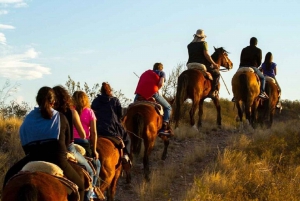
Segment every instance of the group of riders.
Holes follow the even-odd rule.
[[[25,157],[12,166],[6,174],[3,187],[15,175],[30,161],[45,161],[53,163],[59,166],[63,171],[65,176],[77,185],[81,201],[87,201],[94,197],[103,198],[103,194],[97,187],[97,179],[99,176],[101,164],[98,157],[97,148],[97,137],[101,136],[114,137],[122,142],[122,148],[124,153],[121,162],[132,164],[128,156],[130,152],[130,138],[123,126],[122,121],[122,109],[119,99],[113,96],[111,87],[107,82],[103,82],[101,88],[101,92],[90,104],[88,95],[81,91],[75,91],[72,97],[63,86],[56,86],[52,88],[47,86],[40,88],[37,94],[36,99],[38,106],[27,115],[20,128],[20,137],[22,146],[26,155]],[[174,134],[169,123],[172,108],[168,101],[159,93],[159,89],[164,85],[166,78],[162,63],[155,63],[152,70],[145,71],[140,77],[135,92],[134,102],[142,99],[147,100],[152,98],[163,107],[163,122],[158,134],[170,137]],[[208,43],[205,41],[206,37],[203,30],[197,30],[191,43],[187,46],[189,58],[187,64],[188,69],[193,66],[197,65],[202,67],[211,74],[213,78],[210,91],[208,97],[215,98],[218,94],[218,89],[220,74],[219,70],[220,66],[214,62],[208,51]],[[261,66],[262,55],[262,51],[257,47],[257,40],[254,36],[250,40],[250,46],[245,47],[241,52],[240,63],[240,67],[251,67],[261,80],[259,98],[268,99],[265,89],[265,76],[269,76],[275,79],[279,88],[279,86],[275,78],[277,72],[276,65],[272,60],[272,54],[268,52],[262,65]],[[66,152],[71,152],[80,164],[85,167],[91,178],[93,187],[89,191],[85,192],[83,182],[80,177],[68,162]],[[86,156],[92,158],[92,166],[75,148],[74,144],[78,144],[85,148],[86,152]],[[97,170],[95,174],[92,169]]]

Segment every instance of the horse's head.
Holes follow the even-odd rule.
[[[233,68],[233,64],[229,58],[228,55],[228,53],[223,47],[217,48],[214,47],[215,51],[212,56],[212,59],[222,66],[226,68],[228,70],[232,69]]]

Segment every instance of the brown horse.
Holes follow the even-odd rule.
[[[39,200],[48,201],[68,201],[68,196],[67,191],[65,187],[59,180],[52,176],[46,173],[40,172],[33,172],[31,173],[22,174],[11,179],[4,188],[2,196],[2,201],[41,201]]]
[[[143,140],[144,146],[144,151],[143,162],[145,179],[149,182],[150,178],[149,157],[153,148],[155,144],[156,137],[158,136],[158,131],[162,125],[162,116],[157,112],[153,103],[145,101],[138,101],[133,104],[128,108],[127,113],[124,118],[125,127],[131,138],[131,151],[130,155],[131,161],[133,158],[133,154],[139,154],[141,149],[141,144]],[[164,150],[162,156],[162,160],[165,160],[167,156],[167,150],[169,143],[169,138],[165,136],[161,136],[161,138],[164,142]]]
[[[119,149],[116,147],[112,141],[106,138],[100,137],[98,137],[97,144],[97,151],[99,154],[99,159],[101,163],[100,177],[101,179],[100,190],[103,192],[107,191],[107,200],[109,201],[113,201],[116,192],[117,182],[119,178],[122,171],[122,166]],[[127,172],[130,170],[124,168]]]
[[[237,107],[239,119],[241,123],[243,118],[243,113],[245,113],[246,117],[250,124],[254,127],[257,120],[257,109],[259,102],[260,98],[258,98],[258,96],[260,92],[260,83],[258,78],[254,72],[250,69],[250,71],[248,67],[243,67],[245,68],[240,68],[234,75],[232,79],[232,90],[234,95],[235,103]]]
[[[194,116],[197,109],[199,106],[199,111],[198,115],[199,117],[197,125],[197,130],[202,126],[203,104],[205,99],[209,97],[208,95],[211,89],[211,81],[207,78],[205,76],[203,72],[197,69],[188,69],[181,73],[178,78],[177,89],[175,100],[175,110],[174,114],[175,128],[179,127],[179,120],[181,116],[181,107],[184,101],[189,98],[192,100],[192,106],[189,113],[190,117],[190,125],[195,127],[195,120]],[[221,66],[225,67],[229,71],[233,65],[231,61],[228,57],[228,52],[222,48],[215,48],[215,52],[211,56],[214,61]],[[219,97],[218,95],[212,98],[217,111],[217,124],[221,127],[221,109],[219,101]]]
[[[276,109],[276,105],[278,101],[279,97],[279,91],[278,87],[275,83],[274,79],[269,77],[266,77],[265,93],[266,91],[267,95],[268,93],[269,99],[265,100],[262,101],[260,105],[259,103],[257,110],[258,110],[258,121],[261,125],[262,126],[266,124],[266,125],[270,129],[273,123],[273,119]]]

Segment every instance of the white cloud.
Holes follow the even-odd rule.
[[[0,24],[0,29],[15,29],[15,27],[11,25]]]
[[[6,43],[6,38],[4,34],[2,33],[0,33],[0,44],[1,44],[5,45]]]
[[[0,0],[0,3],[9,4],[20,3],[25,1],[22,0]]]
[[[37,58],[39,53],[34,50],[34,48],[29,48],[25,53],[21,54],[12,54],[1,57],[0,58],[0,76],[3,77],[11,79],[25,79],[29,80],[41,78],[46,74],[51,74],[50,69],[50,68],[45,67],[40,64],[33,63],[28,60],[32,59]]]
[[[6,10],[0,10],[0,15],[4,15],[8,14],[8,11]]]

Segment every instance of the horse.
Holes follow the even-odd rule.
[[[3,190],[2,197],[2,201],[37,201],[41,200],[46,201],[68,201],[68,193],[64,185],[57,179],[49,174],[42,172],[33,172],[29,173],[21,174],[12,178],[6,185]]]
[[[133,154],[137,155],[140,153],[142,140],[144,144],[143,166],[144,168],[144,176],[146,181],[150,181],[149,157],[153,148],[155,144],[156,137],[158,136],[158,130],[161,128],[163,120],[162,115],[158,113],[155,107],[155,103],[151,103],[150,101],[137,101],[129,106],[126,114],[123,119],[125,127],[127,131],[131,138],[131,148],[130,159],[133,160]],[[167,156],[167,150],[169,143],[169,138],[166,136],[159,136],[164,142],[164,148],[163,153],[161,159],[165,160]]]
[[[117,182],[121,174],[123,168],[129,176],[129,171],[130,167],[126,167],[122,167],[120,151],[111,140],[106,138],[102,137],[99,136],[97,142],[97,151],[99,155],[99,159],[101,163],[100,177],[102,181],[101,180],[100,188],[101,192],[103,192],[107,191],[107,200],[109,201],[113,201],[115,196],[117,184]]]
[[[195,127],[195,120],[194,116],[198,107],[199,109],[198,114],[199,120],[198,118],[197,129],[198,129],[202,126],[203,104],[205,99],[209,97],[208,95],[211,90],[211,81],[205,76],[203,71],[196,69],[189,69],[184,71],[180,74],[178,78],[176,94],[175,98],[174,113],[175,128],[178,128],[181,115],[181,106],[186,99],[190,98],[192,101],[192,105],[189,113],[190,117],[190,125]],[[222,48],[214,48],[215,52],[211,56],[215,63],[219,64],[219,65],[224,67],[229,71],[233,65],[231,61],[228,57],[228,52]],[[218,94],[214,97],[210,97],[212,99],[217,111],[217,125],[221,126],[221,109],[219,101],[219,96]],[[220,83],[218,87],[220,89]]]
[[[253,127],[255,127],[255,123],[257,122],[257,109],[260,99],[258,96],[260,92],[260,84],[259,80],[257,76],[251,68],[245,67],[244,68],[240,68],[234,75],[232,79],[232,89],[234,97],[238,112],[239,121],[242,122],[243,117],[243,113],[245,113],[246,118]]]
[[[259,122],[261,126],[265,125],[270,129],[273,123],[273,119],[276,109],[276,105],[278,101],[280,95],[278,87],[275,83],[275,81],[273,78],[266,76],[266,80],[265,91],[268,95],[269,97],[270,98],[266,100],[262,100],[261,104],[259,104],[257,109],[258,115],[258,124]]]

